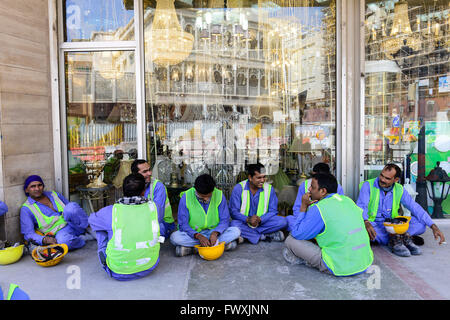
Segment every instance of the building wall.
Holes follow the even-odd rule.
[[[17,241],[21,239],[19,218],[20,206],[24,201],[23,182],[29,174],[39,174],[43,179],[47,190],[54,188],[54,174],[50,75],[49,52],[49,33],[48,4],[47,0],[1,0],[0,5],[0,127],[1,133],[0,156],[0,198],[9,206],[9,211],[4,217],[0,218],[0,239],[6,239],[10,241]]]

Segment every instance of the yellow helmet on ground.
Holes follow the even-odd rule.
[[[36,247],[32,252],[32,257],[39,266],[48,267],[56,265],[61,262],[61,261],[68,251],[68,246],[65,244],[52,244],[54,245],[42,246]]]
[[[210,247],[204,247],[200,245],[195,245],[194,247],[198,249],[198,252],[201,257],[206,260],[215,260],[222,256],[225,246],[225,242],[223,241],[218,244],[218,245]]]
[[[391,234],[402,234],[406,233],[409,227],[409,222],[411,218],[410,216],[400,216],[393,219],[389,219],[392,221],[387,221],[382,224],[385,226],[387,232]]]
[[[4,265],[11,264],[16,262],[22,257],[24,245],[23,244],[15,247],[10,247],[0,250],[0,265]]]

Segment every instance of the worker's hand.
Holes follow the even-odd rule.
[[[373,241],[375,240],[377,234],[373,226],[370,221],[367,220],[363,222],[365,222],[365,226],[369,236],[370,240]]]
[[[256,215],[254,215],[248,218],[247,219],[247,223],[254,227],[256,227],[260,224],[261,218]]]
[[[199,239],[200,244],[202,247],[206,247],[209,246],[209,239],[201,234],[200,233],[196,233],[198,234],[195,234],[195,237],[198,241]]]
[[[43,245],[47,245],[56,244],[57,243],[56,238],[49,236],[44,236],[44,238],[42,239],[42,243]]]
[[[310,192],[306,192],[302,197],[302,201],[301,205],[300,212],[306,212],[306,211],[310,205],[318,201],[316,200],[312,200],[311,198],[311,194]]]
[[[213,231],[210,235],[209,242],[209,246],[214,246],[216,244],[218,237],[219,233],[215,231]]]
[[[431,227],[435,240],[439,240],[437,239],[440,238],[439,245],[446,243],[444,235],[440,230],[434,223]]]

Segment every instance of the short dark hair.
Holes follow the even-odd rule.
[[[318,164],[314,165],[312,171],[316,173],[330,173],[330,168],[328,164],[322,162],[320,163],[316,163]]]
[[[195,190],[199,193],[203,195],[208,194],[212,192],[216,186],[216,183],[212,176],[208,174],[202,174],[195,179],[194,186]]]
[[[143,159],[137,159],[135,160],[134,160],[131,166],[131,172],[135,174],[140,172],[139,171],[138,165],[145,163],[147,163],[147,161]]]
[[[140,196],[145,189],[146,183],[145,184],[145,179],[141,174],[137,173],[133,173],[129,175],[123,180],[123,193],[125,197]]]
[[[319,189],[325,188],[327,191],[327,193],[335,193],[337,192],[338,184],[336,179],[332,174],[328,173],[318,173],[313,175],[312,174],[312,178],[317,180],[319,187]]]
[[[399,166],[393,163],[386,164],[383,170],[387,170],[389,171],[393,169],[396,171],[394,178],[401,178],[401,174],[402,174],[401,170]]]
[[[261,173],[261,169],[265,166],[260,163],[255,163],[257,164],[249,164],[247,167],[247,172],[252,178],[256,173],[257,172]]]

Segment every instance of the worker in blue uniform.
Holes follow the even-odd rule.
[[[396,164],[387,164],[383,169],[378,177],[370,180],[364,181],[361,185],[359,196],[356,204],[361,208],[365,225],[371,241],[377,243],[388,246],[394,254],[404,257],[421,254],[421,250],[417,245],[423,244],[423,238],[419,236],[426,231],[426,227],[431,228],[435,238],[440,240],[439,244],[445,243],[445,239],[444,235],[433,221],[428,213],[417,203],[409,195],[398,182],[401,176],[401,170]],[[392,235],[387,232],[383,223],[387,219],[391,219],[400,215],[400,204],[406,207],[411,213],[408,232],[402,235]]]
[[[251,244],[257,244],[260,240],[277,241],[284,241],[285,237],[283,231],[287,225],[285,217],[278,215],[278,200],[274,189],[270,184],[266,182],[266,174],[264,166],[258,163],[256,164],[250,164],[247,169],[248,179],[239,183],[233,188],[229,203],[230,212],[232,220],[231,225],[237,227],[241,230],[241,237],[248,240]]]
[[[89,223],[97,238],[99,260],[103,268],[110,277],[120,281],[127,281],[141,278],[151,273],[159,263],[160,243],[164,241],[160,236],[156,205],[144,196],[145,190],[145,178],[139,174],[131,174],[124,179],[123,186],[123,196],[113,205],[109,205],[90,215]]]
[[[225,251],[229,251],[234,250],[237,246],[237,240],[240,234],[240,229],[230,226],[230,215],[226,199],[222,191],[216,188],[216,183],[213,178],[208,174],[202,174],[195,179],[194,186],[181,194],[178,209],[178,218],[179,230],[172,233],[170,240],[175,247],[175,256],[180,257],[194,253],[194,245],[209,246],[213,246],[218,242],[225,242]]]
[[[88,217],[85,211],[75,202],[70,202],[62,195],[54,191],[44,191],[44,183],[41,177],[36,175],[32,175],[27,178],[24,184],[24,191],[28,198],[22,206],[20,210],[20,219],[21,231],[26,241],[38,246],[58,243],[60,244],[65,243],[70,250],[81,248],[85,245],[86,238],[85,234],[88,223]]]

